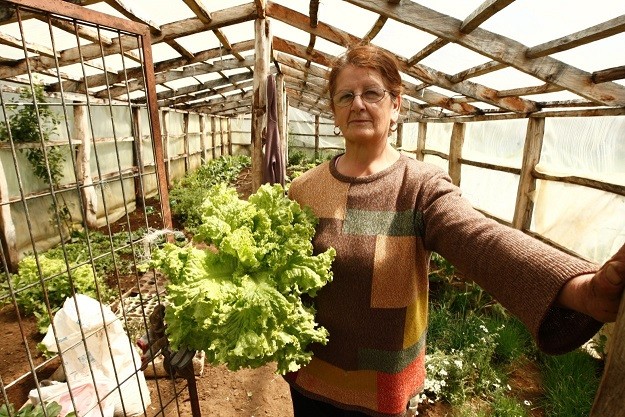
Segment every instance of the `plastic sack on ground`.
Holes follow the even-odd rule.
[[[63,308],[56,313],[53,320],[56,336],[51,325],[42,342],[49,351],[57,352],[60,347],[67,380],[73,392],[76,383],[84,382],[86,378],[109,382],[114,388],[108,398],[112,398],[115,416],[130,416],[143,414],[145,408],[151,404],[149,392],[143,372],[139,370],[141,363],[140,355],[132,346],[122,324],[109,307],[85,295],[79,294],[64,301]],[[102,392],[98,389],[99,398],[107,396],[109,392]]]
[[[40,387],[38,393],[37,389],[30,390],[29,397],[30,401],[35,405],[41,402],[45,403],[56,402],[61,406],[61,411],[58,417],[63,417],[72,411],[76,411],[76,415],[82,417],[113,417],[115,406],[113,398],[105,395],[113,390],[114,386],[107,380],[96,380],[95,386],[91,377],[80,381],[71,382],[71,397],[69,383],[53,383],[52,385]]]

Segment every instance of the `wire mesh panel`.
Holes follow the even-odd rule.
[[[43,403],[46,417],[66,414],[73,409],[80,415],[180,415],[182,394],[190,396],[193,415],[198,414],[193,371],[171,368],[154,361],[156,343],[163,340],[163,317],[158,315],[166,283],[153,273],[141,273],[141,266],[155,245],[176,238],[172,232],[150,45],[150,34],[145,26],[60,1],[19,0],[0,3],[0,12],[11,17],[0,29],[0,235],[2,239],[0,273],[0,321],[4,337],[0,344],[0,405],[12,416],[21,408]]]

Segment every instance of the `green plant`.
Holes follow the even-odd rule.
[[[28,403],[17,412],[15,408],[12,404],[7,405],[5,404],[0,405],[0,417],[56,417],[60,415],[62,408],[58,403],[53,401],[45,404],[45,411],[41,404],[33,405],[32,403]],[[66,417],[76,417],[75,412],[66,413]]]
[[[49,141],[52,135],[54,135],[61,120],[60,116],[52,110],[44,93],[43,85],[33,83],[32,88],[22,88],[19,97],[20,104],[14,103],[6,106],[11,113],[4,122],[0,122],[0,141],[7,141],[11,140],[15,143],[27,143],[40,144],[38,146],[21,149],[25,154],[27,159],[33,168],[34,175],[46,183],[58,189],[63,176],[63,165],[65,161],[65,155],[62,147],[56,146],[46,147],[44,143]],[[71,213],[65,201],[59,208],[54,201],[50,209],[51,213],[58,212],[60,219],[70,226],[71,222]]]
[[[10,278],[15,299],[19,307],[27,314],[33,314],[37,319],[39,331],[44,333],[50,323],[50,318],[46,304],[47,299],[52,314],[61,308],[66,298],[70,297],[77,293],[85,294],[97,299],[108,301],[108,288],[102,280],[94,276],[92,268],[88,263],[77,266],[70,264],[69,273],[65,260],[49,257],[44,254],[37,259],[33,256],[27,256],[18,263],[18,274],[12,274]]]
[[[149,266],[158,269],[169,278],[166,315],[167,331],[172,348],[176,350],[181,347],[205,351],[207,359],[211,364],[225,364],[231,371],[246,367],[255,368],[275,360],[279,374],[297,370],[303,364],[309,362],[312,355],[306,348],[309,343],[326,343],[327,330],[315,324],[314,310],[302,297],[308,299],[333,278],[330,267],[335,255],[334,248],[313,256],[312,239],[317,221],[310,209],[301,207],[294,201],[287,198],[281,185],[264,184],[246,201],[239,198],[235,189],[220,183],[210,188],[208,197],[202,206],[202,223],[194,239],[204,244],[203,250],[192,246],[178,248],[169,244],[154,252]]]
[[[186,175],[179,181],[173,187],[169,194],[169,199],[172,212],[185,226],[188,231],[193,232],[202,223],[200,206],[207,197],[210,187],[217,184],[233,185],[238,176],[243,169],[251,165],[251,157],[243,155],[236,156],[225,156],[209,161],[193,172]]]
[[[600,381],[599,362],[585,351],[579,349],[572,352],[558,356],[540,355],[540,359],[545,395],[544,409],[547,417],[575,417],[589,415]]]

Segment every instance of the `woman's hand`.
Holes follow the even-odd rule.
[[[565,284],[558,297],[557,302],[560,306],[581,312],[590,316],[601,322],[612,322],[616,319],[625,284],[625,245],[594,274],[589,274],[576,277]]]

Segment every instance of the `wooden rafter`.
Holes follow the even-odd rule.
[[[594,26],[542,44],[529,48],[524,55],[529,58],[535,58],[544,56],[563,51],[608,37],[625,31],[625,14]]]
[[[525,55],[528,48],[519,42],[478,27],[470,33],[460,35],[457,29],[461,23],[458,19],[433,10],[414,2],[404,2],[398,7],[392,7],[386,4],[370,0],[345,0],[351,3],[371,11],[388,16],[400,22],[456,43],[488,57],[506,64],[540,79],[560,86],[574,93],[591,100],[610,106],[625,106],[625,86],[610,82],[599,84],[592,83],[591,74],[548,56],[529,60]]]

